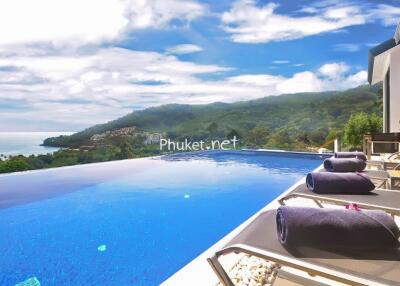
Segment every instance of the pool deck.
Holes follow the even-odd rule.
[[[218,284],[219,280],[211,268],[207,261],[207,258],[211,257],[216,251],[220,249],[256,218],[258,214],[267,210],[278,208],[280,205],[278,201],[292,191],[301,184],[306,182],[304,177],[284,192],[232,231],[197,257],[170,277],[161,284],[163,286],[183,286],[187,285],[196,286],[214,286]],[[238,254],[230,254],[220,257],[219,259],[226,269],[231,269],[240,259],[244,255]],[[305,152],[288,152],[277,150],[267,150],[261,149],[256,152],[272,152],[280,154],[285,153],[297,154],[314,156],[319,155],[329,156],[329,154],[321,154]],[[324,168],[322,164],[313,171],[318,171]],[[306,201],[301,201],[299,205],[311,204]],[[245,151],[251,151],[249,150],[242,150]],[[251,150],[253,152],[256,150]]]

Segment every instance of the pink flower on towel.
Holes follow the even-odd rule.
[[[345,208],[350,210],[361,211],[361,210],[357,204],[352,203],[350,204],[345,206]]]

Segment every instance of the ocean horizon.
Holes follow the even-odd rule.
[[[60,149],[58,147],[53,147],[41,146],[43,140],[49,137],[71,134],[75,132],[58,131],[60,132],[0,132],[0,154],[7,156],[14,155],[26,155],[24,156],[52,153]]]

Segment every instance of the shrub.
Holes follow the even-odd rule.
[[[9,160],[0,162],[0,173],[6,173],[11,172],[24,171],[30,169],[30,167],[27,162],[24,161],[19,159],[12,159],[14,160]]]
[[[375,133],[382,132],[382,118],[375,114],[369,115],[365,113],[357,113],[359,114],[352,115],[344,127],[344,142],[354,148],[361,148],[362,143],[363,135],[369,133]]]
[[[256,127],[251,130],[250,131],[247,135],[246,137],[246,141],[252,146],[258,147],[262,147],[267,142],[269,134],[269,130],[265,127],[259,126],[261,127]]]

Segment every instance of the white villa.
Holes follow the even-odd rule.
[[[400,54],[400,24],[399,24],[393,37],[373,48],[369,52],[369,63],[368,80],[370,84],[375,84],[383,81],[383,133],[391,133],[400,132]]]

